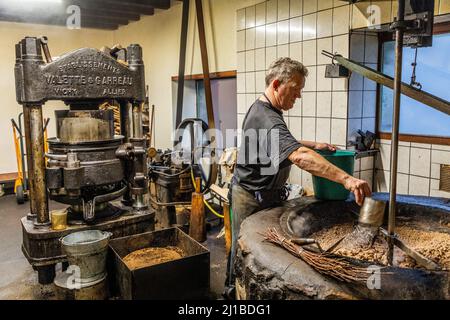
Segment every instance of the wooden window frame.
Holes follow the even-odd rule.
[[[229,70],[231,71],[226,71],[210,73],[210,79],[218,79],[231,78],[235,78],[237,74],[236,70]],[[204,79],[204,78],[203,74],[195,74],[193,75],[185,75],[185,80],[200,80]],[[172,81],[178,81],[179,77],[177,76],[172,76]]]
[[[399,141],[410,142],[432,144],[446,145],[450,145],[450,137],[431,136],[423,135],[399,134]],[[391,140],[392,134],[387,132],[381,132],[379,129],[379,121],[381,117],[381,85],[377,83],[377,92],[376,103],[377,109],[376,134],[379,139]],[[378,58],[378,71],[381,71],[382,61],[382,46],[384,42],[391,41],[393,40],[393,34],[389,32],[381,32],[378,36],[379,43]],[[446,22],[442,23],[436,24],[435,23],[433,33],[434,35],[450,33],[450,22]]]

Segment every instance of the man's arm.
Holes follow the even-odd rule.
[[[367,182],[353,177],[329,162],[319,154],[306,147],[302,146],[290,154],[288,158],[292,163],[316,176],[322,177],[341,184],[348,190],[354,193],[356,201],[359,205],[362,205],[364,198],[371,195],[371,191]]]
[[[321,150],[336,151],[337,148],[333,145],[332,144],[309,141],[301,140],[298,142],[300,143],[304,146],[311,149]]]

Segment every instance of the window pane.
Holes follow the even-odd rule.
[[[433,47],[419,48],[418,52],[416,72],[416,81],[422,83],[422,90],[428,92],[445,100],[450,101],[450,34],[434,35]],[[450,137],[450,116],[443,113],[403,95],[402,94],[401,99],[400,122],[400,133],[406,134]],[[381,90],[381,115],[380,132],[391,132],[392,126],[393,90],[383,86]],[[382,68],[384,74],[394,77],[395,52],[395,43],[392,41],[383,43],[383,55]],[[410,48],[404,48],[403,51],[402,81],[409,84],[411,79],[412,69],[412,64],[414,60],[415,50]]]

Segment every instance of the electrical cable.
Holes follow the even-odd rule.
[[[224,216],[215,211],[207,201],[203,197],[203,201],[206,206],[212,213],[218,217],[223,219],[224,217]],[[192,166],[191,169],[191,178],[194,188],[196,188],[196,184],[195,181]],[[209,190],[210,189],[208,188],[204,190],[203,194]]]

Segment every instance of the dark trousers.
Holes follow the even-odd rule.
[[[237,184],[232,183],[231,199],[232,219],[232,243],[230,252],[227,263],[227,271],[226,286],[231,287],[235,285],[234,265],[237,251],[237,242],[240,230],[241,223],[250,215],[264,209],[251,193],[247,191]]]

